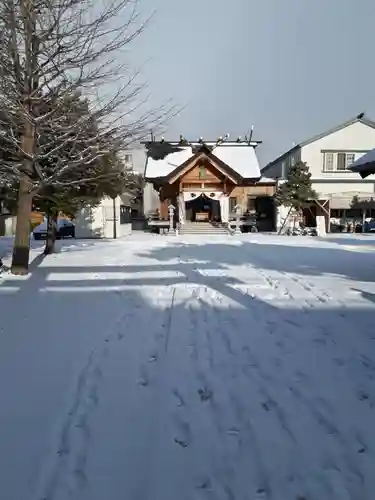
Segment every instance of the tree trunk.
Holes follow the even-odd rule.
[[[44,251],[44,255],[48,255],[54,253],[55,249],[55,245],[57,232],[57,216],[58,215],[49,213],[47,216],[47,236],[46,243]]]
[[[116,214],[116,198],[113,198],[113,238],[116,239],[117,237],[117,231]]]
[[[33,107],[30,98],[31,91],[38,89],[38,73],[37,69],[38,39],[35,35],[35,19],[36,11],[35,6],[26,1],[20,3],[21,14],[25,31],[24,34],[24,77],[16,83],[20,84],[23,79],[23,118],[21,138],[21,148],[25,155],[22,161],[22,166],[19,186],[16,230],[12,261],[11,272],[18,275],[24,275],[28,273],[28,269],[30,248],[30,216],[32,208],[33,193],[32,192],[33,186],[31,180],[34,165],[33,160],[35,149],[35,140],[36,134],[35,125],[30,118],[33,114]],[[20,69],[16,64],[16,80],[21,74]],[[17,37],[16,30],[13,35]]]
[[[32,194],[30,194],[30,178],[25,174],[23,174],[20,181],[18,197],[17,216],[15,239],[12,259],[11,272],[16,275],[24,275],[28,273],[28,269],[30,248],[30,217],[32,206]]]

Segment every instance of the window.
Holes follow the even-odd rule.
[[[200,166],[199,169],[199,179],[205,179],[206,177],[206,168],[204,166]]]
[[[231,213],[235,212],[235,208],[237,204],[237,198],[235,197],[230,197],[229,200],[229,212]]]
[[[347,167],[346,166],[346,153],[337,153],[337,171],[345,171]]]
[[[323,152],[323,172],[349,172],[348,167],[356,160],[362,156],[365,152]]]
[[[293,154],[290,158],[290,165],[293,167],[296,163],[296,159],[294,155]]]
[[[346,156],[346,166],[349,167],[353,162],[354,164],[355,158],[356,155],[353,153],[347,153]]]
[[[325,153],[324,156],[324,169],[326,172],[330,172],[334,170],[334,154],[332,153]]]
[[[120,223],[121,225],[131,223],[131,208],[127,206],[123,205],[121,205],[120,208]]]

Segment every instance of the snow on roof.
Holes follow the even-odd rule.
[[[273,184],[277,181],[273,178],[269,178],[269,177],[262,176],[259,180],[258,182],[263,183],[268,183]]]
[[[216,146],[216,143],[204,143],[208,146],[212,146],[212,154],[225,163],[244,178],[259,178],[261,175],[259,165],[254,146],[243,143],[226,143]],[[151,179],[161,177],[168,175],[194,155],[191,145],[187,146],[178,146],[180,151],[170,153],[162,159],[154,159],[150,156],[148,157],[145,174],[145,177]],[[193,144],[194,147],[200,144]]]
[[[219,146],[213,150],[213,154],[244,178],[259,178],[261,175],[258,161],[254,147],[244,145],[240,144]]]

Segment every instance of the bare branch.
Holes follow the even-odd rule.
[[[177,111],[169,102],[157,109],[141,111],[147,102],[146,87],[138,82],[139,74],[130,72],[126,56],[127,47],[146,27],[152,16],[142,22],[138,13],[138,2],[133,0],[105,0],[101,3],[90,0],[4,0],[0,5],[0,137],[3,147],[3,162],[0,166],[0,171],[13,176],[27,175],[33,191],[39,191],[48,185],[63,185],[74,171],[79,172],[83,165],[90,166],[106,154],[126,148],[147,136],[151,128],[156,129]],[[79,112],[79,100],[85,102],[86,110]],[[114,81],[119,85],[113,90]],[[112,91],[108,92],[110,82]]]

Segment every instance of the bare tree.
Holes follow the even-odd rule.
[[[127,47],[147,26],[139,20],[134,0],[105,0],[101,3],[90,0],[2,0],[0,8],[0,135],[6,147],[0,167],[0,172],[18,183],[17,225],[12,265],[13,274],[24,274],[28,271],[29,249],[29,217],[33,197],[48,186],[58,186],[68,182],[71,172],[89,165],[107,152],[121,149],[144,136],[150,128],[161,123],[172,109],[167,106],[141,112],[146,99],[143,95],[144,86],[136,83],[136,75],[130,76],[125,56]],[[78,115],[76,120],[71,120],[69,102],[77,92],[87,96],[88,112]],[[42,140],[45,129],[53,139],[53,144]],[[60,155],[59,150],[69,148],[70,155]],[[42,167],[50,159],[48,170]],[[87,176],[81,178],[86,182]]]

